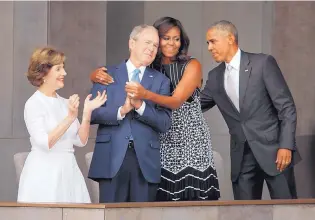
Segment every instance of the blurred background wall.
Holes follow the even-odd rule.
[[[264,53],[269,53],[275,56],[291,90],[297,106],[298,115],[297,144],[303,158],[302,162],[296,166],[296,175],[298,195],[303,198],[315,197],[315,159],[315,151],[314,147],[315,137],[315,93],[313,86],[315,78],[313,64],[315,47],[313,41],[315,34],[315,2],[273,2],[269,1],[253,2],[202,2],[194,1],[190,2],[170,1],[155,2],[151,1],[124,2],[120,1],[98,2],[64,2],[60,1],[52,2],[0,2],[0,70],[1,74],[0,91],[1,112],[0,117],[0,201],[16,201],[17,187],[13,157],[15,153],[30,150],[29,138],[23,119],[23,111],[25,102],[35,90],[28,82],[25,75],[31,53],[38,46],[51,45],[64,51],[67,55],[66,68],[68,74],[65,81],[66,85],[59,93],[66,98],[77,92],[82,98],[88,94],[91,86],[89,79],[90,72],[97,67],[106,64],[115,64],[128,57],[128,42],[129,34],[134,26],[143,23],[151,24],[161,16],[171,16],[180,20],[184,26],[191,40],[190,55],[199,59],[203,66],[203,74],[205,80],[209,70],[216,66],[207,50],[205,34],[209,25],[215,21],[223,19],[232,21],[237,27],[239,32],[239,41],[241,49],[249,52]],[[227,127],[216,107],[204,114],[212,131],[212,140],[214,149],[220,153],[224,161],[224,168],[223,179],[220,183],[222,199],[227,200],[233,199],[230,178],[229,136]],[[94,126],[87,147],[76,149],[76,157],[83,174],[88,175],[84,157],[87,152],[93,151],[96,130]],[[263,199],[269,199],[269,195],[265,189]]]

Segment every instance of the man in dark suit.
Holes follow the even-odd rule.
[[[202,109],[205,111],[217,105],[227,123],[231,137],[230,149],[231,153],[231,176],[234,198],[238,200],[243,199],[249,200],[256,199],[261,199],[264,179],[266,182],[272,199],[297,199],[293,167],[300,159],[296,146],[295,136],[297,115],[294,102],[288,87],[275,59],[270,55],[248,53],[240,50],[238,46],[238,35],[236,27],[230,21],[219,21],[209,28],[206,35],[209,51],[215,61],[222,63],[208,73],[208,79],[201,95]]]
[[[107,72],[113,77],[114,82],[107,86],[96,83],[93,86],[92,91],[93,97],[99,92],[106,90],[108,99],[104,105],[92,112],[91,123],[99,125],[97,133],[95,148],[89,172],[88,177],[99,182],[100,196],[100,202],[141,202],[154,201],[161,174],[159,133],[167,131],[171,124],[171,110],[158,106],[152,102],[132,99],[125,93],[125,86],[127,82],[132,81],[140,82],[146,88],[156,93],[164,95],[170,95],[170,83],[169,79],[159,72],[148,67],[154,59],[156,55],[159,41],[157,30],[152,26],[142,25],[134,28],[130,35],[129,43],[130,57],[128,61],[123,61],[120,65],[107,67]]]

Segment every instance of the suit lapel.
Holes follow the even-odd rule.
[[[225,64],[223,63],[221,63],[218,70],[217,75],[217,79],[220,90],[221,93],[226,94],[224,95],[228,98],[227,94],[224,87],[224,80],[225,68]]]
[[[249,64],[250,62],[248,56],[245,52],[241,51],[241,58],[239,76],[239,100],[240,112],[243,106],[246,92],[246,91],[248,84],[249,78],[251,74],[251,67]]]
[[[128,72],[127,70],[126,63],[125,61],[123,62],[117,66],[117,73],[112,77],[114,77],[114,81],[116,81],[121,85],[124,87],[126,84],[126,82],[129,82]],[[151,68],[147,67],[146,68],[141,81],[141,85],[146,89],[149,89],[149,91],[152,85],[153,81],[153,80],[155,77],[155,75]]]
[[[154,72],[148,67],[146,67],[146,68],[141,81],[141,84],[145,89],[150,90],[151,86],[153,82],[153,80],[155,76]]]
[[[129,81],[127,67],[126,68],[126,63],[124,60],[122,63],[117,66],[117,74],[114,75],[113,78],[114,76],[114,81],[116,81],[123,86],[125,86],[126,82],[128,82]]]

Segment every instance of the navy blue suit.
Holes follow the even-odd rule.
[[[145,99],[146,106],[142,116],[133,110],[128,113],[123,120],[117,120],[117,114],[119,107],[124,105],[126,97],[125,86],[128,81],[128,75],[125,61],[117,66],[107,67],[107,71],[114,78],[114,83],[107,86],[96,83],[93,85],[92,92],[94,98],[99,90],[101,92],[106,90],[107,94],[107,100],[105,104],[92,112],[91,124],[98,124],[96,143],[88,177],[100,183],[105,180],[106,185],[100,187],[100,202],[118,202],[129,201],[125,196],[117,195],[123,191],[129,194],[134,190],[141,194],[141,185],[137,184],[133,188],[127,189],[119,183],[114,188],[110,189],[112,182],[122,171],[124,163],[128,163],[126,169],[130,166],[133,166],[130,161],[133,160],[133,164],[137,162],[139,169],[139,174],[147,183],[156,184],[160,182],[161,173],[159,133],[167,132],[171,125],[171,110],[160,106]],[[170,95],[170,82],[168,78],[161,73],[153,69],[146,67],[141,83],[143,87],[155,93],[163,95]],[[128,144],[132,134],[134,145],[133,152],[129,153]],[[144,198],[136,199],[128,198],[132,201],[139,200],[148,200]]]

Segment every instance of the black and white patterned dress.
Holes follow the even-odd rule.
[[[160,135],[161,145],[161,155],[162,175],[157,197],[157,201],[200,200],[217,200],[220,196],[218,180],[214,164],[210,133],[209,128],[201,110],[199,95],[199,89],[196,89],[191,97],[178,109],[172,111],[172,125],[168,132]],[[171,81],[172,92],[176,88],[183,74],[185,68],[189,61],[183,64],[175,63],[162,66],[162,71]]]

